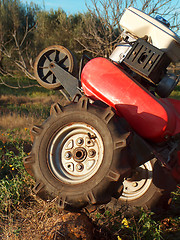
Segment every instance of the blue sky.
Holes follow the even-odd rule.
[[[33,2],[37,4],[41,7],[43,8],[43,1],[45,4],[45,9],[47,10],[54,9],[54,10],[59,8],[59,7],[61,8],[67,13],[73,14],[78,12],[82,12],[87,10],[85,3],[90,4],[91,2],[91,0],[57,0],[25,0],[21,0],[22,2],[27,3]]]
[[[24,3],[28,3],[33,2],[37,4],[41,7],[43,8],[43,7],[45,3],[45,8],[48,12],[50,9],[54,9],[55,10],[59,8],[59,7],[63,9],[66,13],[71,14],[73,14],[79,12],[83,12],[87,10],[85,2],[88,5],[92,5],[91,0],[20,0]],[[177,4],[177,7],[180,7],[180,1],[178,0],[171,0],[172,5],[175,4]],[[154,2],[159,1],[157,0]]]

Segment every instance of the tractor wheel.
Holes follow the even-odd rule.
[[[51,64],[55,62],[57,64],[65,70],[75,76],[77,75],[77,64],[76,60],[74,56],[69,50],[62,46],[58,45],[54,45],[47,48],[40,52],[38,56],[35,61],[34,68],[34,73],[37,80],[39,84],[48,89],[60,89],[62,88],[61,84],[51,70]]]
[[[122,189],[122,183],[123,179],[127,173],[124,169],[128,169],[127,161],[124,166],[123,160],[126,155],[126,151],[127,139],[130,133],[121,127],[121,121],[109,107],[105,109],[90,104],[86,97],[82,97],[78,103],[72,103],[62,108],[58,103],[54,105],[51,110],[51,116],[45,121],[43,125],[39,127],[35,126],[32,130],[34,137],[34,141],[31,154],[24,160],[24,164],[28,172],[34,176],[36,180],[36,184],[33,191],[44,200],[57,198],[61,208],[68,210],[80,209],[89,204],[98,204],[110,202],[112,196],[119,194]]]
[[[132,215],[139,212],[139,208],[142,208],[146,210],[151,210],[157,212],[167,209],[170,204],[171,200],[171,192],[176,188],[176,184],[169,174],[166,169],[161,166],[155,158],[137,168],[133,171],[131,177],[125,179],[123,183],[124,187],[122,194],[118,201],[113,201],[117,209],[120,208],[128,214]]]

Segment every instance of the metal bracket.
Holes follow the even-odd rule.
[[[79,79],[78,79],[73,76],[68,72],[64,70],[64,69],[54,62],[51,62],[50,67],[51,72],[55,75],[57,79],[70,96],[72,98],[77,94],[81,94],[80,87],[81,84]]]

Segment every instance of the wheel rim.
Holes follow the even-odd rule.
[[[152,178],[153,170],[151,162],[150,161],[146,163],[137,168],[131,178],[129,178],[125,179],[123,183],[124,187],[122,195],[120,198],[120,200],[127,201],[132,201],[142,197],[149,188],[152,182]]]
[[[34,70],[35,68],[35,75],[40,84],[45,86],[48,88],[58,87],[62,85],[60,83],[58,80],[51,70],[53,63],[57,64],[65,70],[71,73],[73,72],[74,68],[74,60],[72,55],[69,51],[69,50],[61,46],[51,46],[42,51],[39,55],[36,60]]]
[[[48,163],[50,170],[57,179],[66,183],[73,184],[78,184],[86,181],[92,177],[98,170],[102,162],[104,150],[103,143],[102,139],[100,135],[92,126],[82,123],[77,123],[68,125],[59,130],[51,140],[49,145],[48,158]]]

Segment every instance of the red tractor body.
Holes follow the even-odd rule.
[[[83,90],[87,96],[93,99],[98,99],[113,107],[118,115],[122,115],[129,123],[138,134],[144,138],[157,142],[165,141],[171,136],[180,133],[180,115],[178,111],[180,111],[180,100],[163,99],[159,99],[149,92],[126,72],[105,58],[95,58],[86,64],[82,72],[81,78]]]
[[[121,68],[104,58],[95,58],[87,63],[83,69],[81,77],[81,80],[84,93],[90,98],[94,100],[101,100],[116,110],[117,115],[123,116],[134,130],[142,137],[153,142],[165,142],[171,137],[180,134],[180,100],[159,98],[159,99],[141,85]],[[175,167],[172,171],[173,176],[179,183],[180,179],[180,152],[179,150],[176,155],[179,159]]]

